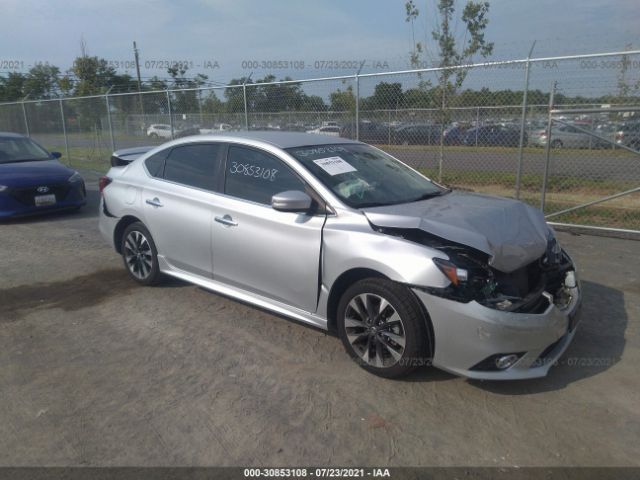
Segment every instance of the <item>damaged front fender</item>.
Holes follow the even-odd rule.
[[[396,282],[423,287],[444,288],[450,283],[434,263],[433,258],[447,259],[447,255],[442,252],[396,236],[387,235],[373,230],[364,216],[356,214],[342,214],[343,215],[328,218],[323,231],[323,249],[322,262],[323,284],[329,288],[342,273],[355,268],[364,268],[374,270]]]

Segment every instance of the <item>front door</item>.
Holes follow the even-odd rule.
[[[310,312],[315,312],[317,306],[322,229],[325,221],[325,214],[282,212],[273,209],[270,204],[272,195],[289,190],[306,190],[306,184],[283,161],[264,151],[248,147],[232,145],[229,149],[225,170],[224,193],[215,207],[213,230],[213,273],[215,279]]]

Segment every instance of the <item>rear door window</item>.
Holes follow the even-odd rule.
[[[220,144],[190,144],[178,146],[172,149],[165,162],[164,179],[187,186],[212,191],[216,191],[216,186],[219,176],[219,169],[224,149],[224,145]]]

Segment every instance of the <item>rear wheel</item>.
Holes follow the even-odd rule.
[[[408,374],[418,366],[428,364],[430,357],[430,343],[423,312],[416,298],[408,288],[386,279],[376,278],[369,278],[357,282],[346,291],[339,302],[337,324],[339,334],[345,348],[351,357],[364,369],[381,377],[396,378]]]
[[[125,230],[122,237],[121,251],[126,269],[132,278],[139,283],[146,285],[153,285],[158,283],[161,279],[161,273],[159,269],[157,257],[157,250],[150,233],[146,227],[140,222],[135,222],[128,226]]]
[[[560,140],[556,139],[551,142],[551,148],[562,148],[563,146],[563,142]]]

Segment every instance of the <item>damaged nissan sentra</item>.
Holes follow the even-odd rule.
[[[101,179],[100,231],[120,255],[131,277],[143,285],[157,284],[165,274],[324,329],[336,331],[350,356],[363,368],[382,377],[399,377],[425,363],[470,378],[503,380],[543,377],[573,340],[582,296],[574,262],[559,244],[540,211],[515,200],[449,190],[375,147],[347,139],[298,133],[270,132],[246,132],[187,137],[158,146],[114,153],[111,171]]]

